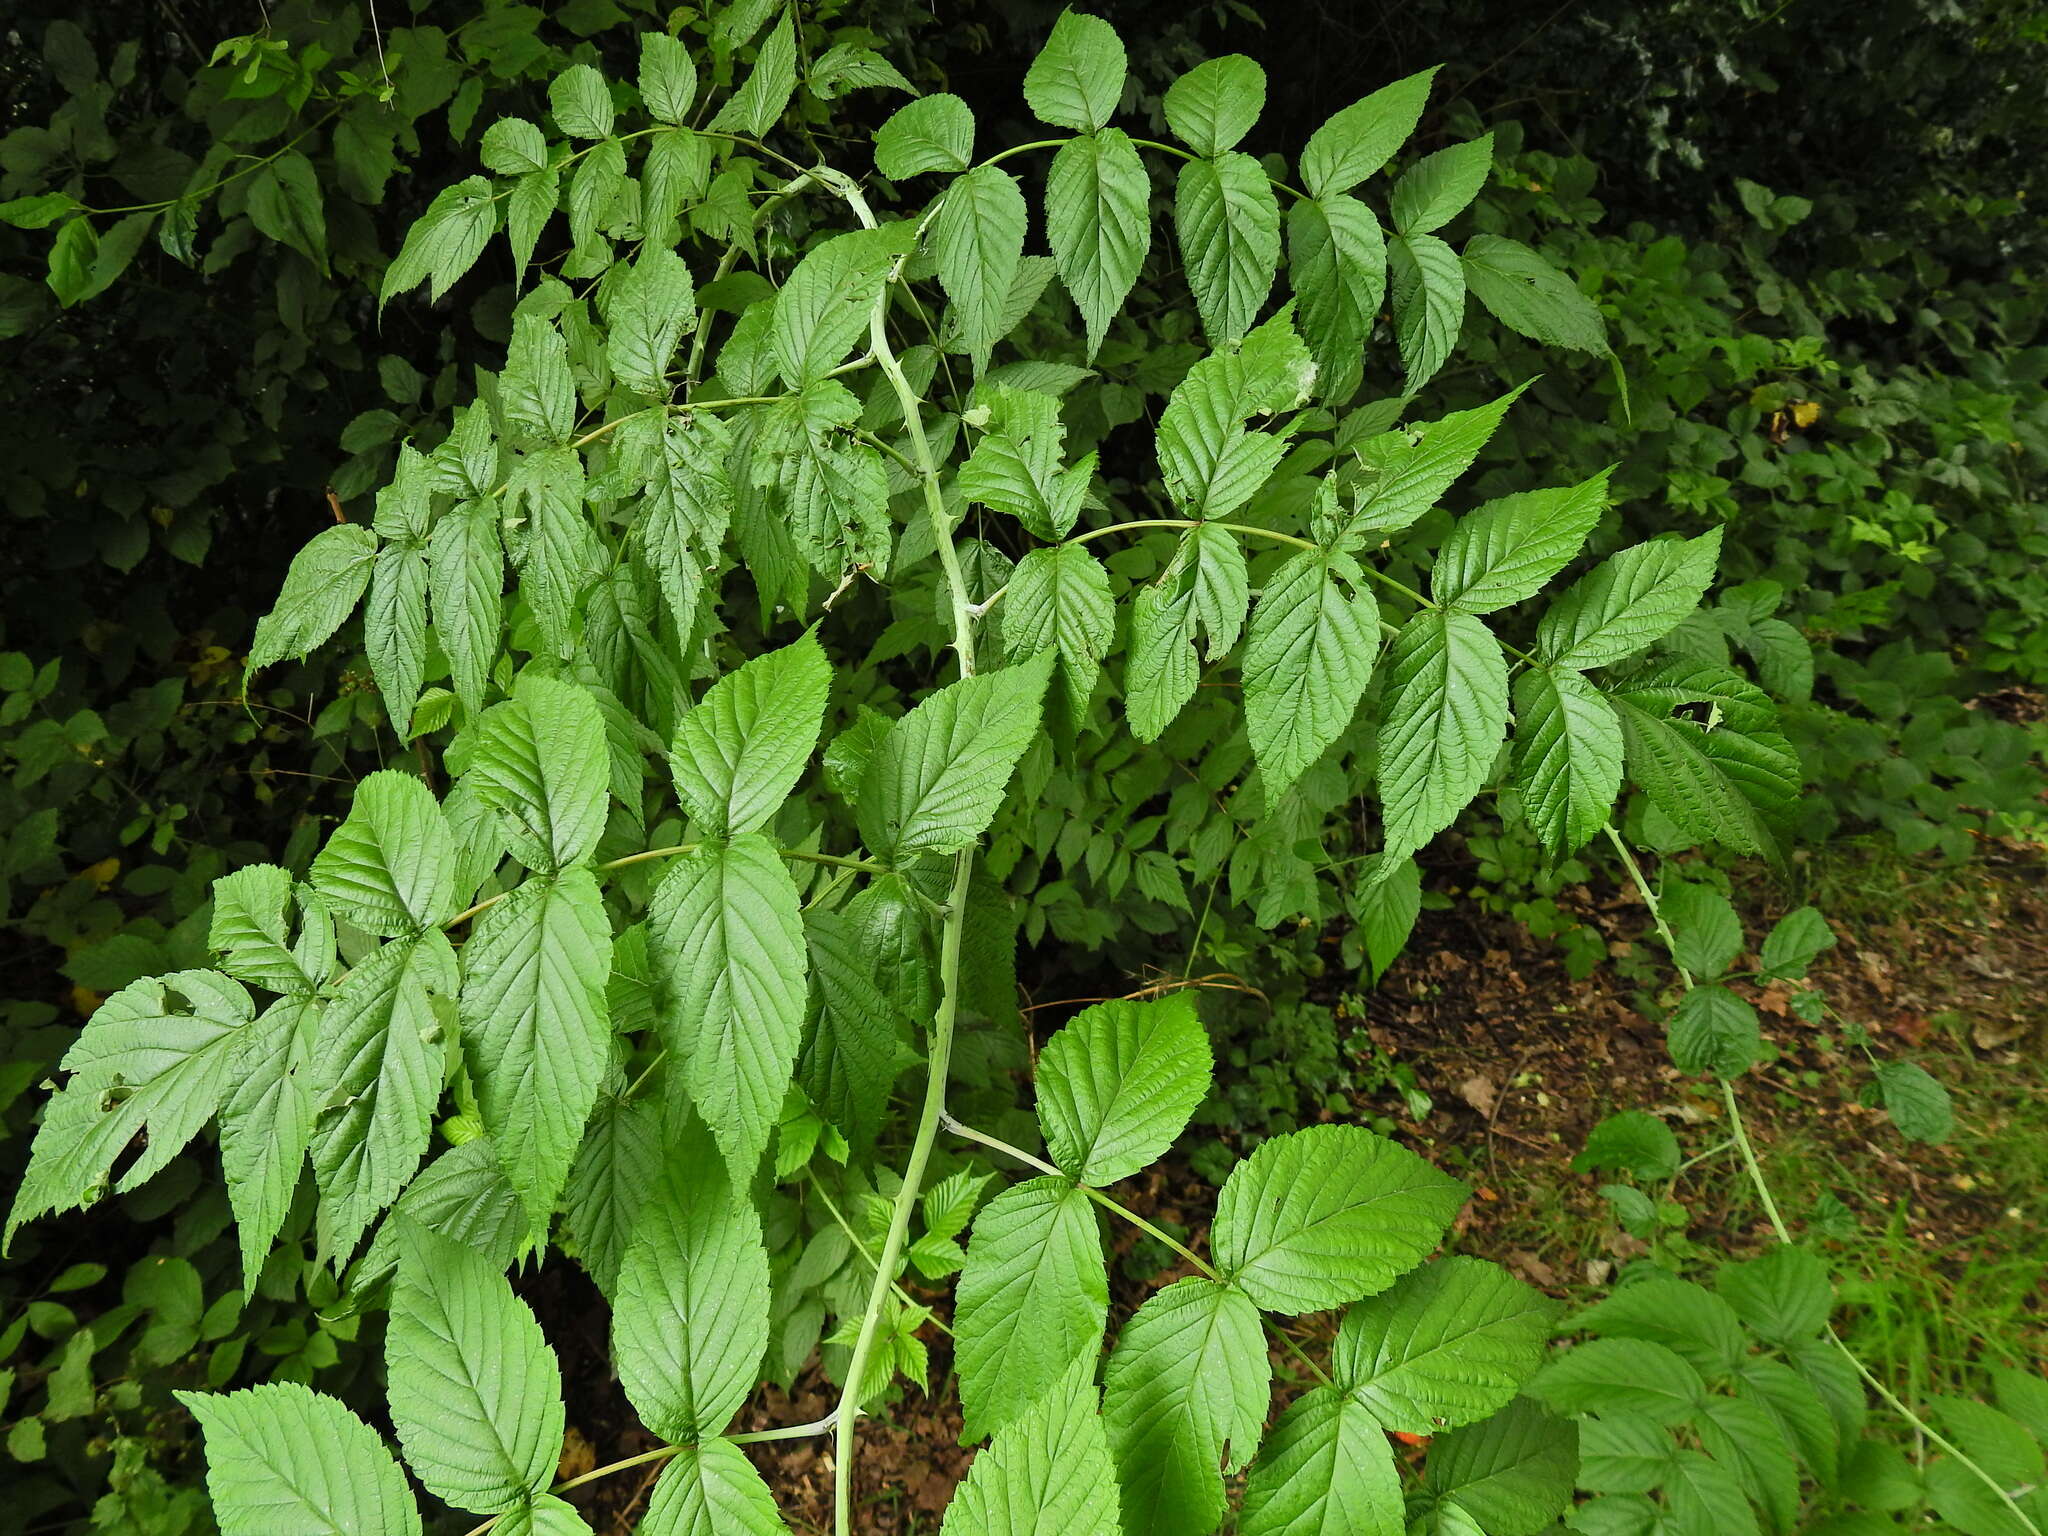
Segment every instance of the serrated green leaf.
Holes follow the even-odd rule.
[[[1218,1264],[1228,1279],[1266,1310],[1296,1314],[1331,1308],[1381,1290],[1434,1249],[1470,1191],[1390,1140],[1356,1126],[1320,1125],[1269,1139],[1233,1170],[1219,1196],[1210,1242]]]
[[[1709,1381],[1719,1382],[1732,1375],[1748,1348],[1738,1317],[1722,1298],[1689,1281],[1654,1276],[1625,1285],[1609,1297],[1572,1317],[1572,1328],[1602,1337],[1638,1339],[1660,1344],[1684,1358]]]
[[[321,1007],[307,994],[280,999],[250,1024],[235,1031],[226,1063],[230,1087],[219,1111],[222,1168],[238,1231],[245,1290],[251,1291],[294,1197],[310,1141],[314,1110],[306,1069]]]
[[[379,313],[392,297],[428,281],[430,302],[437,302],[474,263],[497,228],[497,202],[488,178],[475,175],[442,190],[408,230],[398,255],[385,270],[379,294]]]
[[[1688,991],[1668,1023],[1668,1046],[1674,1063],[1684,1073],[1711,1074],[1724,1080],[1740,1076],[1757,1062],[1761,1048],[1759,1021],[1752,1005],[1725,987],[1707,984]]]
[[[360,524],[344,523],[324,529],[294,557],[274,607],[257,625],[246,668],[250,676],[288,656],[302,658],[327,641],[355,609],[369,583],[379,544],[372,531]]]
[[[1759,1528],[1754,1512],[1735,1473],[1727,1466],[1699,1450],[1676,1450],[1663,1490],[1670,1521],[1679,1536],[1758,1536]]]
[[[432,791],[420,780],[392,769],[369,774],[356,784],[349,813],[313,862],[310,881],[336,914],[369,933],[388,937],[406,934],[439,923],[453,912],[455,862],[453,837]]]
[[[1212,1064],[1208,1038],[1190,1000],[1183,994],[1150,1001],[1115,1000],[1086,1008],[1055,1034],[1039,1055],[1037,1081],[1038,1115],[1053,1162],[1080,1183],[1099,1187],[1137,1173],[1166,1152],[1209,1090]]]
[[[818,999],[816,1015],[802,1048],[797,1069],[798,1081],[817,1109],[861,1151],[871,1148],[903,1059],[899,1042],[909,1023],[904,1011],[885,989],[879,957],[862,946],[860,933],[849,914],[813,911],[805,915],[810,961]]]
[[[651,114],[660,121],[672,124],[685,124],[696,95],[697,73],[687,45],[663,33],[650,31],[641,33],[638,82],[642,99]]]
[[[1064,1181],[1044,1176],[1013,1186],[992,1199],[976,1219],[956,1295],[954,1322],[965,1440],[971,1441],[1009,1426],[1046,1392],[1054,1390],[1069,1365],[1085,1360],[1091,1373],[1105,1330],[1108,1290],[1098,1220],[1085,1193]]]
[[[1196,1276],[1176,1281],[1148,1299],[1124,1327],[1105,1370],[1103,1414],[1120,1481],[1123,1529],[1127,1536],[1173,1536],[1213,1530],[1226,1510],[1220,1465],[1233,1472],[1250,1460],[1257,1447],[1269,1401],[1270,1367],[1256,1306],[1243,1292]]]
[[[1378,649],[1378,607],[1354,559],[1343,552],[1305,551],[1290,557],[1266,584],[1252,615],[1242,662],[1246,727],[1270,805],[1348,729],[1367,684]]]
[[[794,269],[775,299],[770,342],[781,377],[791,389],[801,390],[844,361],[857,340],[866,333],[894,256],[890,232],[858,229],[829,239],[810,250]]]
[[[1143,742],[1156,739],[1192,696],[1200,676],[1195,643],[1198,627],[1205,631],[1208,659],[1218,660],[1237,642],[1249,602],[1248,574],[1243,550],[1234,533],[1203,522],[1184,531],[1175,555],[1157,582],[1141,590],[1133,610],[1125,683],[1131,731]]]
[[[1466,290],[1462,267],[1454,250],[1434,235],[1420,233],[1394,236],[1387,245],[1396,335],[1403,364],[1405,389],[1412,395],[1433,377],[1454,350],[1463,324]]]
[[[1118,1536],[1119,1505],[1106,1432],[1098,1412],[1094,1382],[1094,1350],[1088,1351],[1038,1395],[1017,1421],[999,1430],[992,1445],[977,1455],[946,1512],[941,1531],[951,1536]]]
[[[412,1179],[360,1258],[348,1269],[346,1290],[352,1302],[359,1305],[395,1274],[399,1255],[398,1230],[402,1223],[411,1222],[477,1249],[501,1272],[527,1245],[529,1226],[519,1197],[506,1180],[491,1138],[480,1135],[439,1155]]]
[[[466,779],[495,814],[513,856],[534,871],[549,873],[580,863],[595,845],[605,826],[609,773],[603,721],[591,694],[577,686],[529,672],[519,677],[512,699],[493,707],[480,718]]]
[[[1362,1405],[1386,1428],[1424,1435],[1477,1421],[1505,1406],[1539,1365],[1557,1308],[1544,1297],[1497,1266],[1472,1258],[1448,1257],[1416,1269],[1382,1293],[1348,1308],[1331,1354],[1331,1376],[1338,1389]]]
[[[1427,609],[1410,620],[1391,643],[1386,661],[1384,717],[1380,731],[1378,778],[1384,818],[1383,843],[1390,856],[1415,852],[1451,823],[1489,779],[1505,732],[1508,713],[1507,676],[1499,644],[1479,620],[1463,614]]]
[[[1175,219],[1182,259],[1206,333],[1213,345],[1239,340],[1251,326],[1265,302],[1278,269],[1280,249],[1280,215],[1276,195],[1262,167],[1248,155],[1233,151],[1184,165],[1177,181]]]
[[[483,1125],[500,1151],[508,1179],[523,1198],[533,1231],[544,1234],[580,1142],[609,1057],[611,1030],[604,993],[611,962],[611,933],[597,881],[587,870],[570,869],[557,876],[536,876],[484,913],[464,951],[460,1014],[465,1057]]]
[[[1242,1536],[1400,1536],[1405,1528],[1399,1473],[1382,1427],[1358,1401],[1331,1387],[1319,1387],[1298,1398],[1276,1421],[1249,1473],[1239,1527]]]
[[[1744,940],[1741,922],[1728,898],[1704,882],[1668,880],[1660,904],[1677,942],[1672,954],[1676,964],[1696,979],[1713,980],[1723,975],[1741,954]]]
[[[934,171],[963,172],[971,165],[975,126],[972,111],[959,96],[939,92],[913,101],[898,109],[875,133],[875,168],[893,180]]]
[[[223,1536],[418,1536],[422,1526],[410,1489],[394,1458],[376,1433],[337,1401],[290,1382],[274,1382],[223,1395],[182,1391],[174,1395],[200,1424],[207,1446],[207,1487]]]
[[[1396,228],[1405,237],[1429,233],[1450,222],[1471,203],[1485,185],[1492,167],[1493,137],[1490,131],[1475,140],[1451,146],[1421,158],[1400,177],[1391,196],[1390,213]]]
[[[440,1035],[453,1021],[436,1010],[437,1001],[452,1006],[457,990],[457,963],[445,936],[433,929],[383,945],[352,969],[322,1015],[309,1069],[317,1114],[311,1150],[321,1202],[318,1215],[321,1253],[339,1257],[351,1252],[371,1218],[394,1200],[411,1178],[427,1148],[431,1118],[444,1079],[446,1050]]]
[[[1780,840],[1772,822],[1787,817],[1796,803],[1802,777],[1798,759],[1788,740],[1771,732],[1748,736],[1726,727],[1709,732],[1687,719],[1664,720],[1621,699],[1612,699],[1622,722],[1629,773],[1659,809],[1687,833],[1703,841],[1720,841],[1739,852],[1758,853],[1777,860]]]
[[[1532,1536],[1548,1528],[1569,1505],[1578,1467],[1578,1434],[1573,1425],[1552,1415],[1528,1398],[1519,1398],[1485,1421],[1431,1440],[1423,1483],[1424,1491],[1464,1512],[1490,1536]]]
[[[365,645],[389,720],[402,729],[411,718],[425,671],[428,568],[420,550],[388,543],[379,552],[363,617]]]
[[[1749,1398],[1717,1396],[1710,1399],[1696,1425],[1703,1450],[1722,1466],[1734,1471],[1746,1502],[1761,1510],[1767,1529],[1783,1533],[1797,1529],[1802,1503],[1801,1475],[1790,1445],[1767,1408]]]
[[[1431,595],[1437,603],[1471,614],[1489,613],[1537,594],[1578,552],[1608,505],[1608,469],[1575,486],[1521,493],[1494,500],[1457,522],[1442,545],[1431,573]]]
[[[1218,349],[1196,364],[1173,393],[1158,425],[1157,448],[1162,479],[1175,505],[1190,517],[1222,519],[1250,500],[1286,453],[1287,444],[1282,434],[1245,431],[1244,424],[1255,416],[1273,414],[1305,402],[1313,385],[1315,364],[1294,328],[1290,306],[1248,334],[1239,347]]]
[[[1671,1472],[1674,1446],[1670,1432],[1660,1425],[1624,1416],[1604,1418],[1594,1415],[1579,1420],[1580,1485],[1588,1491],[1603,1494],[1647,1494],[1659,1489]]]
[[[103,1001],[60,1063],[71,1076],[45,1107],[28,1165],[7,1220],[6,1240],[27,1220],[88,1203],[112,1187],[123,1191],[140,1186],[169,1163],[215,1113],[230,1082],[227,1068],[239,1034],[252,1017],[253,1006],[242,986],[214,972],[191,971],[137,981]],[[112,1168],[140,1132],[148,1135],[145,1147],[114,1182]]]
[[[1233,149],[1259,119],[1266,101],[1267,83],[1263,67],[1240,53],[1208,59],[1179,76],[1164,94],[1163,108],[1170,130],[1199,155],[1213,157]]]
[[[451,686],[469,716],[481,712],[502,631],[503,553],[497,508],[490,501],[470,500],[460,504],[437,520],[428,545],[429,591],[435,635],[449,661]]]
[[[1537,650],[1546,662],[1580,669],[1612,664],[1658,640],[1695,609],[1716,571],[1723,534],[1718,526],[1691,540],[1657,539],[1622,550],[1580,579],[1554,602],[1539,624]]]
[[[666,1173],[641,1208],[620,1272],[613,1318],[613,1352],[626,1393],[650,1429],[672,1441],[703,1440],[721,1433],[751,1392],[768,1339],[769,1275],[758,1218],[750,1202],[737,1196],[705,1146],[694,1156],[671,1155]]]
[[[611,134],[614,124],[614,108],[608,85],[600,72],[588,64],[576,64],[563,71],[550,82],[548,92],[551,114],[563,132],[575,138],[590,140],[604,139]]]
[[[1378,314],[1387,283],[1385,237],[1376,217],[1363,201],[1337,192],[1320,199],[1295,201],[1288,214],[1287,243],[1290,278],[1297,302],[1301,331],[1313,354],[1321,397],[1333,401],[1347,401],[1357,390],[1362,377],[1362,353]]]
[[[561,1246],[575,1253],[607,1300],[616,1300],[618,1276],[642,1206],[659,1179],[662,1164],[661,1107],[650,1100],[601,1099],[587,1126],[562,1193]]]
[[[1091,362],[1137,278],[1150,245],[1149,178],[1136,148],[1121,130],[1107,129],[1072,138],[1057,151],[1049,170],[1045,196],[1045,230],[1059,276],[1082,314],[1087,336],[1086,357]]]
[[[1310,138],[1300,158],[1303,181],[1312,197],[1320,198],[1349,190],[1381,168],[1413,131],[1426,104],[1436,66],[1393,83],[1332,115]]]
[[[1059,16],[1046,43],[1028,68],[1022,87],[1027,104],[1040,121],[1086,133],[1101,129],[1115,112],[1124,87],[1127,61],[1124,46],[1113,27],[1101,18],[1068,10]]]
[[[1022,260],[1028,217],[1025,199],[1014,177],[999,167],[983,165],[958,176],[948,188],[931,225],[929,239],[940,282],[948,296],[963,345],[972,358],[976,374],[986,371],[990,354],[1005,332],[1005,311]]]
[[[257,171],[248,183],[246,211],[251,222],[261,234],[306,256],[324,276],[328,272],[326,223],[322,193],[313,167],[303,154],[284,152]]]
[[[669,761],[685,811],[706,830],[720,836],[757,831],[780,809],[815,751],[831,679],[831,666],[813,631],[791,645],[753,658],[719,679],[679,721]]]
[[[390,1414],[410,1467],[432,1493],[461,1509],[498,1513],[546,1489],[561,1453],[564,1419],[559,1368],[533,1314],[483,1253],[414,1224],[401,1223],[399,1264],[385,1346]]]
[[[1818,909],[1808,906],[1796,909],[1778,920],[1763,942],[1761,949],[1762,972],[1767,978],[1803,978],[1815,959],[1823,952],[1834,947],[1837,938]]]
[[[787,1529],[759,1472],[739,1447],[723,1439],[712,1439],[680,1449],[663,1470],[638,1528],[638,1536],[783,1536]]]
[[[1054,658],[1048,652],[996,672],[971,676],[937,690],[890,727],[864,775],[856,809],[863,843],[875,855],[898,862],[917,854],[953,852],[971,845],[986,829],[999,806],[1016,763],[1038,731],[1042,700]]]
[[[1528,388],[1527,382],[1495,400],[1401,432],[1389,432],[1370,438],[1355,451],[1367,478],[1354,509],[1345,517],[1330,516],[1316,534],[1324,542],[1355,549],[1372,537],[1407,528],[1434,506],[1451,484],[1472,465],[1498,427],[1510,405]]]
[[[1595,305],[1583,295],[1567,274],[1556,269],[1543,256],[1521,243],[1492,234],[1476,234],[1465,244],[1460,263],[1468,290],[1503,324],[1544,344],[1594,353],[1608,352],[1604,320]]]
[[[694,290],[688,267],[671,251],[645,249],[616,284],[607,317],[606,360],[614,376],[634,390],[659,398],[665,398],[669,388],[666,375],[681,337],[694,322]]]
[[[744,132],[758,139],[768,133],[782,117],[796,86],[796,35],[793,15],[786,11],[758,48],[753,69],[738,90],[731,96],[709,126],[715,130]]]
[[[221,956],[221,969],[230,975],[280,994],[310,994],[323,986],[334,963],[334,930],[323,903],[308,890],[299,903],[301,932],[296,944],[291,940],[286,923],[294,904],[294,886],[289,872],[272,864],[252,864],[213,882],[208,948]]]
[[[1610,1338],[1581,1343],[1548,1363],[1528,1386],[1527,1393],[1561,1414],[1633,1415],[1661,1426],[1685,1422],[1703,1403],[1707,1391],[1697,1371],[1684,1358],[1660,1344],[1632,1338]]]
[[[1056,653],[1070,722],[1082,722],[1113,633],[1113,605],[1107,571],[1082,545],[1063,544],[1029,551],[1013,571],[1001,611],[1002,637],[1009,654],[1022,658],[1050,650]]]
[[[1515,721],[1511,771],[1529,824],[1552,858],[1563,858],[1584,845],[1609,821],[1621,784],[1625,745],[1621,725],[1608,701],[1576,671],[1533,666],[1516,677],[1513,696]]]
[[[713,1131],[736,1187],[749,1182],[779,1114],[800,1043],[808,992],[798,891],[775,848],[757,833],[742,833],[726,843],[708,844],[679,859],[655,892],[649,916],[651,946],[666,990],[660,1027],[682,1086]]]
[[[1370,980],[1376,985],[1407,945],[1421,908],[1420,868],[1412,857],[1391,861],[1390,873],[1360,880],[1352,889],[1349,906],[1363,943]]]
[[[1877,1083],[1886,1111],[1901,1134],[1909,1140],[1938,1145],[1947,1140],[1953,1129],[1953,1114],[1948,1091],[1938,1080],[1916,1065],[1904,1062],[1890,1062],[1878,1068]]]
[[[584,594],[614,566],[583,508],[586,489],[582,460],[574,450],[560,447],[527,454],[512,474],[506,500],[507,549],[520,576],[520,592],[541,635],[543,652],[565,662],[577,654],[579,622]]]

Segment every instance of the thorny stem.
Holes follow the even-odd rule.
[[[2013,1519],[2032,1536],[2044,1536],[2042,1529],[2021,1507],[2002,1484],[1990,1472],[1935,1429],[1876,1376],[1829,1323],[1825,1336],[1862,1380],[1892,1410],[1927,1441],[1973,1475],[1996,1495]],[[1775,1237],[1781,1245],[1792,1246],[1793,1238],[1757,1157],[1732,1080],[1722,1078],[1721,1089],[1732,1140]],[[1696,985],[1692,977],[1675,959],[1675,942],[1658,899],[1628,846],[1611,824],[1603,829],[1622,858],[1632,880],[1650,912],[1656,930],[1673,954],[1673,962],[1688,992]]]

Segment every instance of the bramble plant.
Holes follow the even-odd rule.
[[[1235,55],[1193,68],[1164,97],[1173,145],[1111,127],[1126,88],[1122,44],[1102,20],[1068,12],[1024,80],[1025,102],[1058,135],[975,158],[975,121],[958,97],[919,97],[879,129],[870,184],[824,162],[802,120],[781,129],[796,89],[903,83],[879,58],[799,61],[795,17],[756,6],[753,70],[711,111],[690,45],[650,32],[631,87],[578,63],[551,83],[552,128],[504,117],[481,135],[484,169],[438,195],[385,275],[382,301],[443,296],[489,251],[508,252],[520,285],[505,359],[433,445],[406,445],[369,525],[338,521],[300,553],[249,657],[250,671],[322,647],[356,611],[387,717],[445,749],[366,777],[305,875],[259,863],[215,883],[209,969],[140,980],[104,1002],[67,1056],[7,1228],[142,1185],[214,1121],[247,1284],[311,1251],[360,1309],[388,1302],[388,1410],[408,1467],[433,1498],[503,1533],[584,1530],[554,1479],[565,1420],[558,1362],[504,1270],[552,1246],[584,1264],[610,1302],[617,1373],[660,1448],[572,1480],[665,1461],[640,1529],[655,1535],[783,1529],[745,1442],[830,1434],[837,1532],[851,1532],[860,1415],[926,1369],[921,1330],[944,1325],[901,1282],[960,1274],[949,1325],[974,1464],[945,1519],[947,1532],[1206,1533],[1227,1516],[1226,1472],[1245,1471],[1238,1531],[1539,1532],[1565,1509],[1579,1460],[1576,1427],[1520,1393],[1542,1365],[1553,1305],[1494,1265],[1435,1253],[1468,1191],[1365,1128],[1324,1124],[1267,1140],[1222,1181],[1204,1256],[1109,1192],[1165,1155],[1211,1088],[1210,1042],[1187,993],[1095,1005],[1038,1052],[1033,1121],[993,1106],[1046,1156],[956,1118],[948,1098],[961,1041],[998,1060],[1020,914],[1047,862],[1037,802],[1082,750],[1182,763],[1283,832],[1333,803],[1328,780],[1371,788],[1378,842],[1357,890],[1414,914],[1414,856],[1496,780],[1552,859],[1607,835],[1626,775],[1677,839],[1775,857],[1799,773],[1765,694],[1722,665],[1644,656],[1697,609],[1714,576],[1720,533],[1627,546],[1552,594],[1607,510],[1607,477],[1498,499],[1448,525],[1423,588],[1375,562],[1473,465],[1520,393],[1404,428],[1408,396],[1352,408],[1384,299],[1411,397],[1448,359],[1470,294],[1504,323],[1547,344],[1605,351],[1598,311],[1529,249],[1494,235],[1441,239],[1491,171],[1486,137],[1410,161],[1379,215],[1357,192],[1411,136],[1433,72],[1392,83],[1327,121],[1287,177],[1236,148],[1263,109],[1264,75]],[[421,1530],[413,1489],[378,1435],[336,1399],[282,1381],[182,1399],[206,1430],[211,1495],[224,1533]],[[1066,401],[1113,338],[1153,242],[1151,157],[1176,163],[1172,225],[1201,334],[1138,466],[1128,401],[1091,397],[1087,452],[1072,453]],[[1192,1269],[1144,1301],[1110,1347],[1101,1213],[1136,1224]],[[816,1353],[841,1396],[823,1421],[733,1433],[758,1381],[789,1378]],[[1690,1004],[1680,1065],[1740,1076],[1741,1021],[1720,1001]],[[1177,726],[1232,658],[1243,701],[1222,738]],[[1270,1335],[1314,1381],[1271,1425]],[[892,615],[867,657],[833,645],[842,604]],[[1045,256],[1027,255],[1031,203],[1010,163],[1042,156]],[[1326,1362],[1275,1320],[1343,1309]],[[943,177],[927,206],[889,218],[870,196]],[[1386,1432],[1433,1437],[1418,1477],[1395,1460]],[[905,1124],[890,1099],[908,1070],[922,1074]],[[1538,602],[1526,649],[1496,631]],[[992,1195],[990,1164],[1034,1171]]]

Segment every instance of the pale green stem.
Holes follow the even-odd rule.
[[[1153,528],[1189,529],[1200,526],[1212,526],[1235,533],[1264,538],[1299,549],[1313,551],[1322,546],[1294,535],[1250,525],[1227,522],[1206,523],[1190,519],[1142,519],[1117,524],[1076,535],[1067,542],[1074,544],[1084,544],[1100,538],[1130,531]]]
[[[1942,1435],[1874,1375],[1830,1324],[1825,1336],[1873,1392],[1919,1434],[1969,1472],[1993,1492],[2016,1522],[2031,1536],[2045,1536],[2041,1528],[1989,1471]],[[1759,1199],[1773,1233],[1782,1245],[1791,1246],[1793,1239],[1757,1157],[1732,1080],[1722,1079],[1721,1087],[1732,1140],[1739,1151],[1748,1178]],[[1674,955],[1673,962],[1687,991],[1696,985],[1689,974],[1675,959],[1675,943],[1657,897],[1624,840],[1610,824],[1603,829],[1622,858],[1632,880],[1650,912],[1655,928]]]

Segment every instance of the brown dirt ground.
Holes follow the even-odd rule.
[[[1746,1115],[1764,1156],[1791,1128],[1883,1204],[1902,1201],[1910,1234],[1959,1266],[2000,1222],[2030,1221],[2037,1251],[2048,1251],[2040,1190],[2015,1191],[1984,1179],[1972,1154],[2001,1131],[2000,1104],[2048,1083],[2048,865],[2037,851],[1992,849],[1963,875],[1936,879],[1875,864],[1869,882],[1824,905],[1842,942],[1817,964],[1814,979],[1841,1018],[1810,1026],[1789,1009],[1790,987],[1747,988],[1780,1055],[1745,1086]],[[1569,977],[1557,948],[1459,902],[1454,912],[1425,913],[1407,952],[1354,1026],[1353,1048],[1363,1062],[1374,1047],[1410,1067],[1435,1104],[1422,1126],[1408,1122],[1391,1092],[1360,1098],[1360,1115],[1394,1116],[1399,1137],[1477,1187],[1452,1240],[1460,1250],[1497,1260],[1558,1297],[1583,1298],[1644,1247],[1612,1225],[1592,1179],[1568,1166],[1593,1123],[1616,1108],[1649,1108],[1672,1122],[1689,1154],[1719,1141],[1720,1098],[1669,1067],[1660,1026],[1643,1013],[1666,970],[1609,964],[1584,981]],[[930,1533],[972,1455],[961,1446],[947,1337],[929,1329],[932,1394],[911,1391],[863,1424],[857,1488],[861,1529],[884,1536]],[[564,1476],[652,1447],[611,1378],[597,1293],[569,1265],[552,1265],[532,1286],[575,1393]],[[1945,1147],[1907,1146],[1856,1095],[1869,1073],[1844,1059],[1840,1019],[1863,1023],[1883,1054],[1911,1054],[1956,1091],[1960,1133]],[[795,1531],[830,1530],[831,1448],[824,1438],[750,1446]],[[1720,1185],[1701,1185],[1687,1237],[1709,1249],[1738,1254],[1766,1240],[1761,1214],[1722,1171]],[[1190,1227],[1200,1249],[1213,1194],[1198,1177],[1169,1163],[1119,1194],[1148,1217]],[[641,1513],[657,1467],[572,1493],[600,1536],[628,1536]],[[1565,900],[1625,958],[1649,923],[1629,891],[1576,889]],[[816,1419],[829,1409],[834,1389],[817,1378],[756,1396],[738,1428],[751,1429]],[[1132,1283],[1112,1256],[1113,1307],[1119,1318],[1177,1270]],[[1786,904],[1759,880],[1746,917],[1752,947]],[[2036,1303],[2034,1337],[2048,1345],[2048,1302]],[[1293,1383],[1298,1369],[1276,1350],[1276,1381]],[[1797,1224],[1810,1203],[1794,1196],[1786,1214]],[[1326,1318],[1303,1320],[1302,1338],[1330,1325]]]

